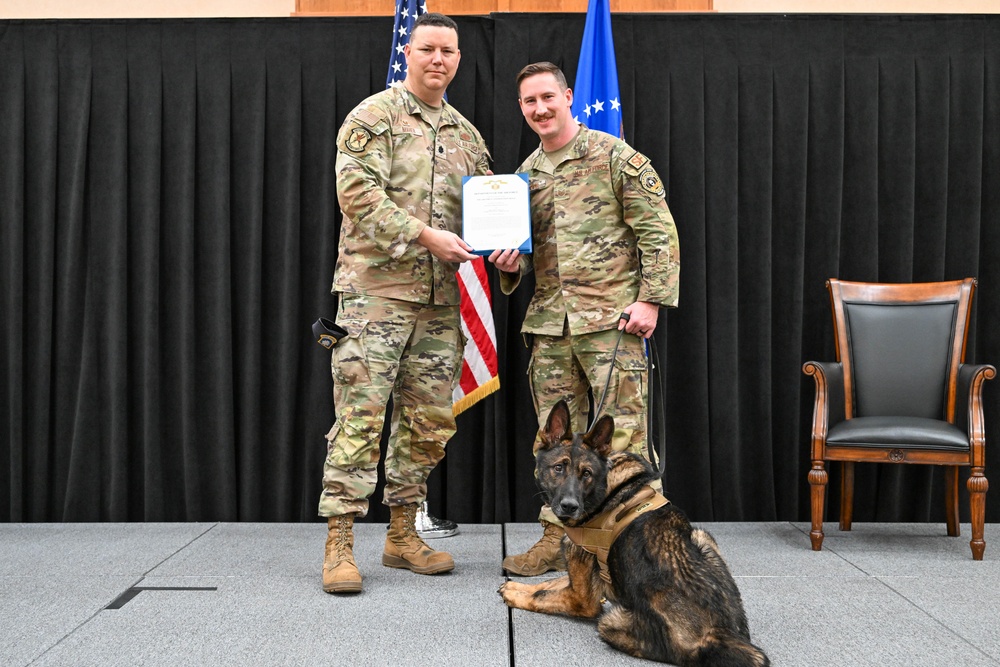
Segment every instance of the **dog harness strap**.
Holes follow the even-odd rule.
[[[610,577],[607,564],[607,559],[610,548],[619,535],[628,525],[642,514],[659,508],[670,503],[665,497],[647,485],[626,502],[595,516],[583,525],[575,527],[564,526],[565,533],[573,543],[596,556],[600,567],[600,577],[610,584]]]

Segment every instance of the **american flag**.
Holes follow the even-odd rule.
[[[453,411],[456,416],[499,388],[498,364],[495,327],[493,319],[491,294],[483,258],[474,260],[462,263],[457,274],[461,298],[460,312],[462,329],[468,341],[465,348],[461,378],[453,393]],[[405,46],[409,41],[414,21],[418,16],[427,12],[426,2],[414,0],[396,0],[396,6],[391,57],[386,82],[387,87],[401,83],[406,75]]]
[[[405,46],[409,41],[414,21],[419,15],[428,12],[426,2],[414,0],[396,0],[394,27],[392,49],[386,83],[387,88],[406,79],[406,62],[403,51]]]

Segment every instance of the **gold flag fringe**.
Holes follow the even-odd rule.
[[[488,381],[453,404],[453,415],[457,416],[472,406],[483,398],[497,391],[500,387],[499,376],[494,376]]]

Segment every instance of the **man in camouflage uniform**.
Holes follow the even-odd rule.
[[[644,342],[656,329],[659,308],[677,306],[679,286],[679,248],[675,225],[665,200],[663,185],[647,158],[619,139],[576,123],[571,115],[572,93],[562,72],[554,64],[542,62],[524,67],[517,79],[519,105],[529,126],[539,135],[542,144],[517,170],[529,173],[533,234],[533,256],[520,256],[516,250],[496,250],[489,258],[501,271],[501,290],[508,295],[516,288],[522,274],[534,269],[536,286],[521,330],[533,338],[529,375],[539,427],[534,446],[537,452],[548,412],[561,398],[569,403],[575,432],[587,430],[589,389],[599,412],[614,414],[616,429],[613,446],[646,456],[646,363]],[[549,507],[543,507],[540,516],[544,535],[527,553],[504,558],[503,565],[508,572],[529,577],[565,567],[559,548],[564,531]],[[622,329],[635,336],[623,336],[616,355],[614,350]]]
[[[339,295],[337,323],[349,333],[333,348],[332,363],[337,420],[329,432],[319,514],[329,519],[322,588],[331,593],[360,592],[362,580],[353,556],[353,520],[367,515],[368,499],[376,486],[380,438],[389,397],[394,403],[385,464],[385,504],[390,506],[391,517],[382,563],[428,575],[452,570],[455,562],[448,553],[431,550],[415,531],[414,516],[426,493],[426,477],[444,456],[446,444],[457,428],[452,411],[452,388],[460,373],[464,346],[460,326],[457,263],[476,258],[457,233],[461,223],[461,177],[488,172],[488,149],[476,128],[442,99],[460,61],[457,26],[449,17],[430,13],[419,16],[404,51],[408,68],[404,84],[368,97],[349,114],[339,133],[336,172],[338,198],[343,214],[333,291]]]

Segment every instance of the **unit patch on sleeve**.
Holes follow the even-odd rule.
[[[664,189],[663,185],[655,171],[651,168],[646,169],[640,174],[639,179],[642,187],[652,194],[659,197],[664,195]]]
[[[365,151],[372,138],[372,136],[369,130],[360,126],[355,126],[349,130],[345,143],[346,148],[355,153],[361,153]]]

